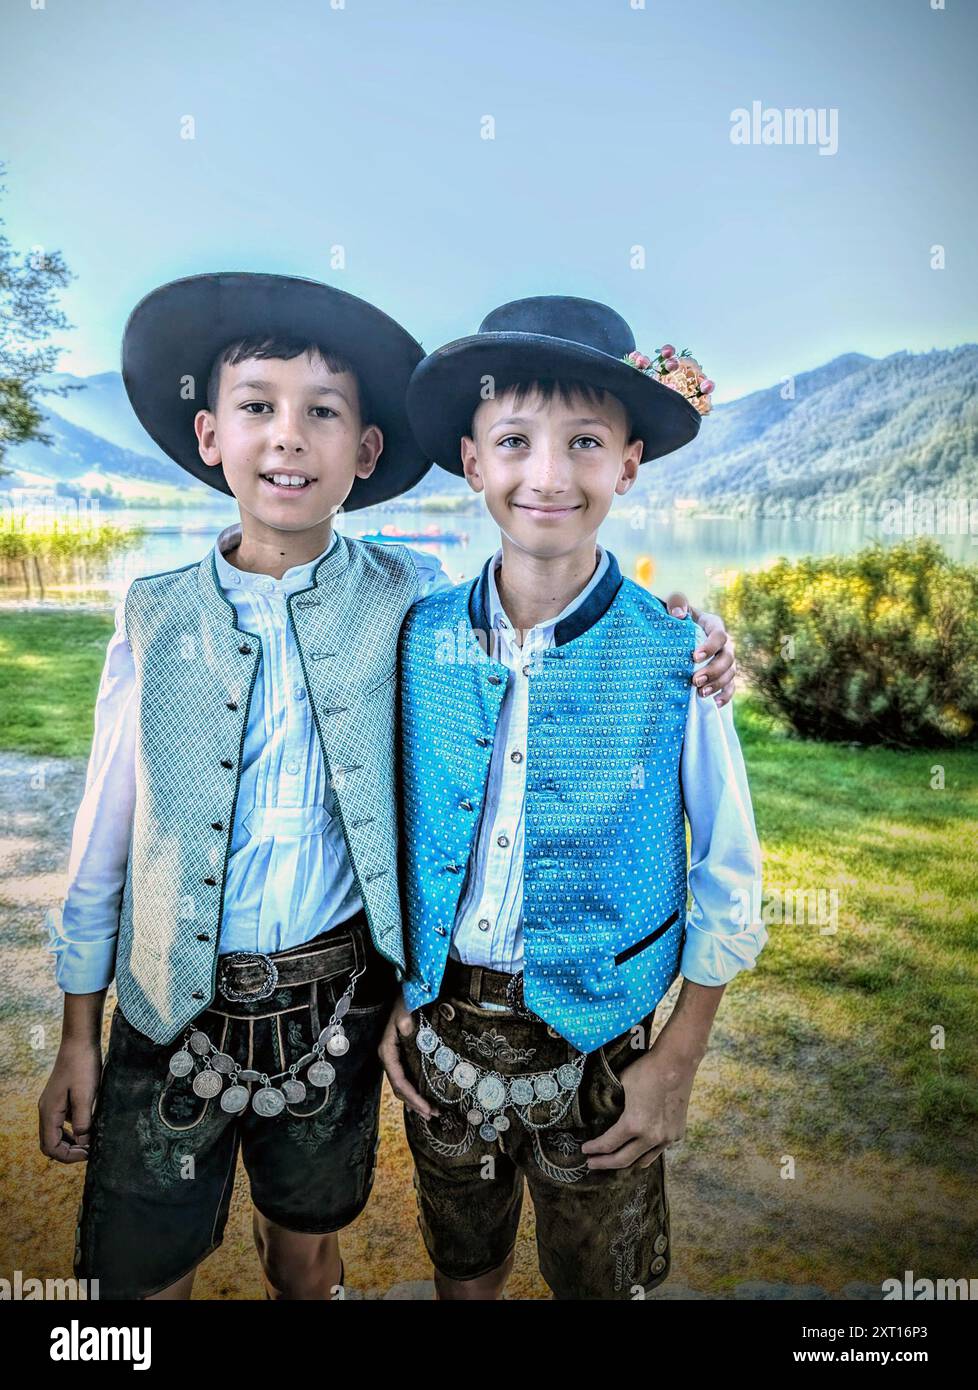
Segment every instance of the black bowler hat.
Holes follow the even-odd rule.
[[[424,452],[449,472],[463,476],[459,445],[462,437],[470,433],[473,413],[481,401],[485,377],[491,378],[498,392],[515,383],[536,380],[576,380],[607,391],[619,399],[630,413],[633,435],[644,442],[642,463],[669,453],[690,442],[698,433],[701,414],[681,393],[623,359],[636,350],[632,329],[616,311],[599,302],[567,296],[541,296],[512,301],[490,312],[476,334],[449,343],[428,355],[415,369],[408,389],[407,410],[414,433]]]
[[[368,302],[314,280],[260,273],[223,272],[182,278],[157,288],[139,302],[125,326],[122,349],[122,375],[131,404],[142,425],[158,445],[185,470],[217,490],[231,495],[222,466],[210,467],[199,456],[193,425],[195,414],[206,405],[206,386],[215,359],[232,341],[263,335],[304,339],[350,362],[364,385],[370,404],[370,421],[383,431],[384,448],[371,477],[356,479],[343,510],[352,511],[393,498],[411,489],[432,466],[412,435],[405,409],[406,386],[424,350],[400,325]],[[184,399],[187,378],[193,382],[193,399]]]

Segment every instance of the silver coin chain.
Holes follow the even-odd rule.
[[[186,1030],[181,1048],[169,1060],[169,1072],[178,1079],[195,1072],[192,1087],[195,1094],[209,1100],[220,1094],[221,1109],[230,1114],[242,1113],[250,1102],[254,1113],[269,1118],[280,1114],[287,1104],[300,1104],[307,1096],[307,1084],[328,1090],[335,1080],[335,1069],[325,1056],[341,1057],[348,1052],[350,1044],[342,1022],[350,1007],[361,970],[354,973],[312,1048],[283,1071],[272,1075],[245,1066],[220,1050],[202,1030],[191,1025]],[[304,1082],[296,1074],[308,1066]],[[249,1084],[258,1082],[260,1087],[251,1093]]]
[[[415,1039],[426,1081],[438,1097],[464,1111],[469,1130],[457,1148],[460,1153],[470,1146],[476,1132],[487,1142],[494,1141],[511,1126],[506,1110],[513,1109],[527,1129],[533,1131],[547,1130],[564,1118],[580,1085],[586,1061],[586,1054],[578,1054],[574,1060],[545,1071],[507,1076],[461,1057],[445,1043],[423,1014],[419,1012],[419,1025]],[[535,1122],[529,1118],[529,1108],[542,1102],[551,1104],[548,1120]],[[461,1094],[453,1099],[445,1094],[444,1085],[449,1080],[454,1082]]]

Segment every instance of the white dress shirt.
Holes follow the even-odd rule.
[[[222,530],[214,546],[218,581],[237,614],[237,626],[261,636],[262,654],[250,704],[227,871],[219,951],[259,951],[267,954],[297,945],[352,918],[361,904],[311,713],[295,637],[286,606],[286,596],[310,587],[315,567],[337,542],[336,532],[320,556],[288,569],[281,579],[239,570],[224,557],[241,539],[239,523]],[[139,697],[132,654],[125,634],[125,600],[117,607],[95,707],[95,727],[83,798],[74,822],[66,895],[61,912],[50,915],[49,928],[58,985],[68,993],[89,993],[105,988],[113,977],[120,901],[125,879],[135,798],[135,755]],[[410,549],[420,580],[419,598],[452,585],[436,557]]]
[[[762,922],[743,923],[743,905],[758,902],[761,858],[744,764],[729,702],[719,708],[712,697],[702,698],[691,685],[681,761],[682,791],[691,840],[688,879],[691,901],[680,968],[686,979],[705,985],[724,985],[742,968],[751,968],[768,938]],[[495,572],[502,562],[502,550],[498,549],[489,570],[489,624],[500,636],[498,657],[511,671],[498,718],[484,804],[453,929],[451,954],[465,963],[515,974],[523,969],[522,903],[529,688],[541,651],[554,646],[554,629],[586,599],[608,568],[608,555],[598,544],[598,563],[590,582],[559,614],[529,630],[521,647],[499,597]]]

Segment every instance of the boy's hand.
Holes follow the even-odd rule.
[[[430,1119],[441,1114],[413,1086],[403,1067],[400,1038],[412,1038],[416,1030],[412,1015],[405,1005],[402,996],[398,995],[387,1023],[378,1051],[393,1092],[406,1106],[426,1119]]]
[[[717,706],[721,706],[733,698],[736,680],[736,668],[733,639],[727,633],[722,619],[719,615],[699,612],[691,607],[683,593],[673,593],[666,599],[667,611],[675,617],[685,617],[688,613],[703,629],[706,635],[706,642],[694,652],[694,661],[699,662],[707,658],[713,658],[708,665],[694,675],[693,681],[700,696],[714,695]]]
[[[599,1137],[585,1142],[581,1147],[591,1171],[650,1166],[666,1148],[680,1141],[685,1135],[687,1109],[700,1057],[669,1047],[664,1030],[655,1046],[624,1068],[621,1078],[625,1093],[625,1107],[620,1119]]]
[[[100,1043],[93,1039],[62,1041],[50,1076],[39,1099],[39,1140],[41,1151],[50,1158],[61,1163],[72,1163],[86,1160],[88,1156],[93,1105],[101,1074],[102,1058]]]

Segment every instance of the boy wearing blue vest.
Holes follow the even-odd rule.
[[[84,798],[74,826],[67,897],[51,938],[65,1010],[61,1047],[40,1103],[40,1147],[53,1160],[88,1163],[77,1233],[75,1274],[98,1283],[101,1298],[189,1298],[197,1264],[222,1241],[240,1150],[250,1181],[256,1238],[268,1298],[317,1299],[335,1297],[343,1275],[336,1234],[363,1210],[373,1181],[382,1073],[376,1049],[405,962],[398,895],[393,733],[397,638],[402,619],[418,597],[450,582],[434,558],[398,545],[353,541],[333,530],[334,514],[385,501],[411,488],[431,465],[410,434],[403,396],[422,349],[407,332],[370,304],[312,281],[269,275],[217,274],[182,279],[154,291],[133,310],[123,342],[123,378],[135,412],[154,440],[195,478],[235,497],[241,517],[198,563],[133,581],[119,609],[102,676]],[[119,993],[104,1067],[100,1047],[103,1001],[113,976]]]
[[[761,855],[730,705],[699,698],[689,685],[703,632],[626,577],[596,537],[615,497],[629,492],[642,464],[683,446],[696,435],[712,387],[689,357],[664,348],[654,360],[637,352],[629,325],[610,308],[590,301],[549,296],[510,303],[490,314],[477,333],[434,352],[415,370],[407,396],[410,419],[425,453],[482,492],[502,544],[475,580],[430,597],[408,613],[400,646],[405,921],[409,972],[381,1048],[389,1078],[404,1103],[421,1227],[441,1299],[499,1298],[512,1264],[525,1178],[533,1196],[541,1273],[558,1299],[640,1298],[668,1277],[672,1255],[663,1151],[681,1141],[693,1082],[724,987],[740,969],[752,967],[767,938],[763,924],[743,920],[738,904],[755,900]],[[654,1011],[680,973],[684,980],[672,1013],[650,1048]]]

